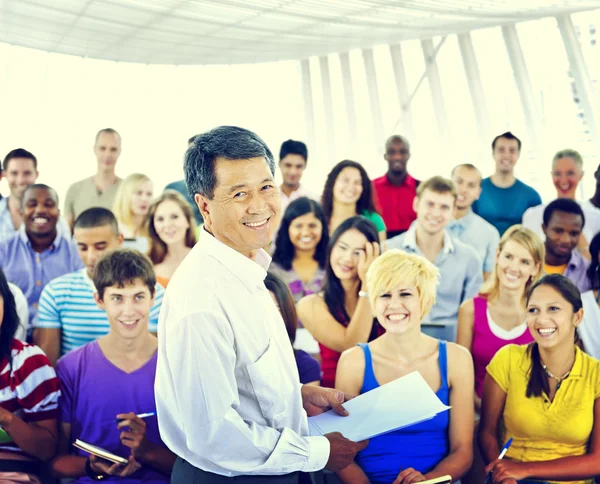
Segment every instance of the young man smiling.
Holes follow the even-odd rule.
[[[153,302],[156,280],[151,261],[139,252],[127,249],[119,249],[106,255],[97,263],[93,273],[93,281],[97,291],[94,296],[99,307],[106,312],[110,327],[108,334],[65,355],[57,364],[57,374],[61,382],[62,395],[59,400],[59,455],[51,462],[51,469],[57,477],[75,478],[76,483],[107,479],[111,476],[122,477],[119,481],[127,484],[148,483],[169,483],[175,455],[168,450],[160,438],[155,410],[154,385],[157,357],[157,339],[148,332],[148,320]],[[77,449],[73,456],[71,445],[76,439],[101,447],[128,460],[127,465],[113,464]],[[136,415],[151,414],[143,419]]]
[[[74,238],[80,256],[86,268],[66,274],[51,281],[44,289],[40,297],[37,317],[33,321],[35,343],[41,347],[54,365],[61,355],[96,339],[108,333],[110,328],[106,313],[94,301],[95,288],[92,279],[92,274],[97,263],[105,253],[122,246],[123,236],[119,232],[117,220],[111,211],[100,207],[95,207],[82,212],[74,224]],[[149,328],[152,333],[156,333],[158,320],[164,289],[157,283],[155,290],[154,302],[150,315]]]
[[[423,256],[435,264],[440,272],[440,283],[437,289],[436,303],[423,320],[422,326],[425,333],[436,338],[454,342],[456,338],[456,327],[459,306],[466,300],[475,296],[478,292],[483,281],[482,263],[475,249],[450,236],[446,228],[453,216],[457,195],[456,188],[451,180],[436,176],[420,184],[413,205],[418,218],[406,232],[387,241],[388,249],[396,248]]]
[[[17,233],[0,245],[0,265],[9,281],[18,286],[26,296],[29,307],[30,324],[37,313],[38,302],[43,288],[53,279],[62,275],[82,268],[83,264],[73,242],[57,232],[57,223],[59,219],[58,197],[54,189],[42,184],[33,184],[24,190],[21,203],[21,212],[24,223]]]

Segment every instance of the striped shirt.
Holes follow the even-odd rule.
[[[6,410],[12,412],[26,422],[34,422],[58,418],[58,401],[60,393],[60,385],[54,369],[46,356],[39,347],[13,339],[11,345],[12,367],[5,358],[1,365],[0,378],[0,406]],[[24,454],[13,441],[0,444],[0,451],[11,451]]]
[[[95,287],[85,268],[57,278],[46,285],[40,297],[38,313],[33,322],[35,328],[61,329],[61,355],[108,334],[110,327],[105,311],[99,308],[94,299]],[[156,334],[160,309],[164,293],[164,289],[157,283],[155,295],[155,301],[151,310],[149,320],[149,331]]]

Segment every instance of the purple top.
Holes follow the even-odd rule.
[[[511,339],[504,339],[500,338],[493,333],[490,327],[487,315],[487,299],[478,296],[473,299],[474,305],[474,317],[472,347],[475,375],[475,390],[477,395],[481,398],[483,384],[486,373],[486,368],[496,353],[503,347],[509,344],[523,345],[533,342],[533,337],[528,329],[518,337]]]
[[[563,275],[572,281],[579,289],[581,293],[583,293],[591,289],[591,285],[586,273],[589,266],[590,262],[581,255],[577,250],[573,250],[572,254],[566,269]]]
[[[37,305],[44,286],[53,279],[63,275],[81,269],[85,266],[79,256],[75,243],[65,238],[58,233],[52,245],[47,249],[40,253],[34,251],[25,232],[25,227],[23,226],[12,237],[0,244],[0,266],[4,272],[8,281],[19,287],[23,292],[28,302],[29,310],[29,324],[31,324],[37,312]]]
[[[312,280],[307,283],[303,282],[293,268],[289,270],[286,270],[278,264],[273,261],[269,267],[269,271],[283,280],[288,286],[296,303],[303,297],[312,294],[319,293],[322,289],[325,276],[325,269],[318,268]]]
[[[304,384],[316,381],[320,382],[321,378],[321,370],[320,363],[313,357],[304,351],[302,350],[295,350],[295,357],[300,379],[300,383]]]
[[[58,377],[61,382],[61,396],[59,400],[59,422],[71,423],[71,443],[77,439],[98,446],[127,459],[131,454],[131,449],[121,444],[119,432],[114,421],[117,414],[132,412],[138,414],[156,411],[154,391],[154,383],[157,360],[157,353],[142,367],[131,373],[126,373],[111,363],[103,354],[96,340],[68,353],[58,361],[56,369]],[[143,464],[140,470],[127,478],[109,477],[105,481],[117,481],[123,484],[146,483],[159,484],[169,483],[171,478]],[[146,436],[151,442],[164,446],[159,434],[157,416],[143,419],[147,425]],[[80,477],[73,482],[80,483],[89,483],[94,482],[87,477]],[[72,450],[75,455],[87,456],[88,454],[73,447]]]

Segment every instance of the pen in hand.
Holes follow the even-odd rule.
[[[137,414],[136,417],[143,419],[143,418],[147,418],[153,416],[157,415],[156,414],[155,412],[147,412],[149,413],[145,413]],[[114,422],[117,423],[118,423],[126,419],[115,419]]]
[[[505,445],[501,451],[499,456],[498,459],[499,460],[503,459],[509,448],[512,443],[513,438],[510,438]],[[491,480],[492,472],[494,471],[490,471],[487,475],[484,484],[488,484]]]

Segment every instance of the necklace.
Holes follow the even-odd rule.
[[[541,364],[544,370],[548,377],[557,381],[556,392],[559,389],[562,383],[569,375],[571,370],[570,370],[565,373],[560,377],[555,376],[550,370],[548,370],[546,366],[542,361]]]

